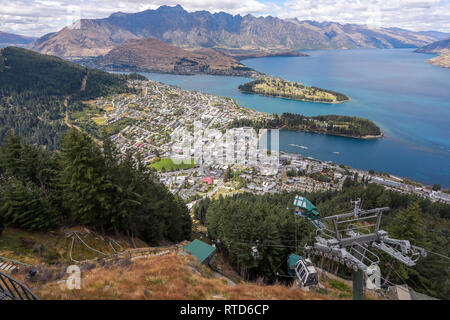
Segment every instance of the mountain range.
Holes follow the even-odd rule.
[[[0,49],[1,47],[14,46],[23,47],[31,43],[37,39],[38,38],[24,36],[0,31]]]
[[[115,13],[104,19],[83,19],[54,33],[48,34],[36,40],[29,48],[39,52],[67,58],[92,57],[105,55],[114,48],[129,40],[145,38],[155,38],[183,48],[198,48],[202,47],[219,49],[230,52],[237,50],[245,57],[245,51],[266,53],[270,55],[279,51],[313,49],[391,48],[420,47],[440,39],[444,36],[438,32],[416,32],[395,28],[373,28],[363,25],[328,22],[301,21],[297,19],[282,19],[270,16],[264,17],[256,17],[252,15],[231,15],[223,12],[213,13],[206,11],[189,12],[179,6],[162,6],[155,10],[148,10],[136,13]]]

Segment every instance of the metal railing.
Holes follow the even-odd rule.
[[[20,266],[30,268],[34,266],[32,266],[27,264],[16,260],[0,256],[0,271],[9,271],[9,272],[19,268]]]
[[[114,249],[115,253],[111,254],[106,254],[95,249],[89,246],[74,232],[67,237],[72,237],[71,244],[69,252],[69,258],[74,262],[78,264],[83,263],[92,262],[96,262],[112,260],[120,258],[129,258],[131,259],[139,257],[156,255],[164,255],[174,251],[182,250],[182,246],[178,245],[165,246],[153,247],[135,248],[131,249],[131,248],[118,252]],[[73,250],[75,241],[75,237],[86,247],[92,251],[99,253],[104,257],[98,257],[81,261],[77,260],[73,258]],[[110,241],[109,243],[110,247],[111,245]]]
[[[0,273],[0,300],[39,300],[39,298],[35,295],[33,293],[29,288],[20,282],[9,276],[1,272]]]

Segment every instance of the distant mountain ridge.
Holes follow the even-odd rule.
[[[12,46],[10,45],[17,46],[25,46],[31,43],[37,39],[38,38],[24,36],[0,31],[0,48],[3,47]]]
[[[438,41],[432,43],[422,47],[416,50],[416,52],[423,53],[435,53],[440,54],[448,52],[450,52],[450,36],[449,38]]]
[[[203,47],[221,49],[259,50],[345,49],[360,48],[390,48],[421,47],[438,39],[430,35],[404,30],[395,30],[387,28],[375,29],[362,25],[328,22],[300,21],[296,19],[282,19],[270,16],[263,17],[232,15],[223,12],[213,13],[206,11],[188,12],[178,5],[173,7],[162,6],[155,10],[148,10],[136,13],[115,13],[104,19],[82,19],[74,25],[64,28],[58,32],[44,36],[31,45],[31,49],[43,53],[72,58],[104,55],[117,46],[130,39],[145,38],[156,38],[174,45],[186,48],[196,48]]]
[[[450,33],[441,32],[437,31],[422,31],[417,33],[421,34],[436,38],[438,41],[446,39],[450,37]]]
[[[443,32],[437,31],[419,31],[415,32],[415,33],[426,36],[436,39],[436,41],[445,39],[449,37],[450,37],[450,33]],[[405,29],[393,27],[389,27],[391,28],[385,28],[387,29],[396,32],[410,32],[410,31]]]

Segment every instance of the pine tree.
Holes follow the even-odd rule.
[[[0,236],[2,235],[4,228],[5,230],[4,219],[0,213]]]
[[[394,238],[408,240],[416,245],[421,245],[424,239],[424,230],[420,227],[421,223],[420,218],[421,213],[421,209],[418,201],[413,201],[415,202],[410,203],[406,209],[398,212],[393,221],[390,230],[390,236]]]
[[[228,166],[224,174],[224,182],[227,182],[232,179],[232,171],[230,167]]]
[[[61,174],[61,180],[64,186],[64,196],[67,202],[67,209],[72,212],[72,217],[74,222],[93,227],[99,228],[103,231],[107,228],[111,228],[111,219],[110,215],[112,200],[115,195],[113,191],[113,185],[103,173],[105,165],[100,149],[89,136],[72,129],[64,136],[61,156],[64,169]]]
[[[20,181],[16,180],[10,180],[8,185],[4,185],[1,191],[0,219],[4,220],[7,223],[26,230],[38,230],[42,231],[53,230],[59,225],[59,213],[48,198],[44,197],[40,189],[30,182],[24,184]]]
[[[389,229],[389,233],[390,237],[398,239],[407,240],[411,242],[412,245],[423,246],[424,242],[424,232],[422,228],[420,228],[420,222],[419,218],[421,213],[421,209],[417,200],[410,203],[406,209],[398,212],[392,221],[392,225]],[[415,269],[406,267],[406,266],[396,261],[392,261],[392,266],[395,271],[392,277],[393,281],[401,283],[412,277],[417,277],[418,273]]]

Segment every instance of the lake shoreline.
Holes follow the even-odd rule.
[[[383,132],[379,135],[374,135],[356,136],[334,133],[329,133],[311,130],[299,130],[283,128],[279,128],[279,130],[294,132],[303,132],[316,134],[320,134],[330,136],[336,136],[349,138],[361,140],[375,140],[384,138],[384,134]]]

